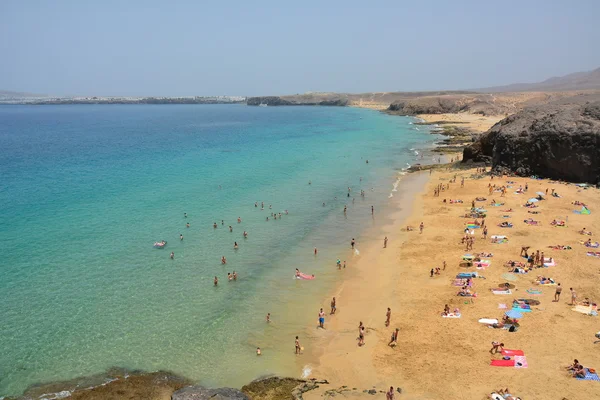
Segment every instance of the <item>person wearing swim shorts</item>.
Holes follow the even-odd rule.
[[[334,296],[331,302],[331,310],[330,314],[332,315],[335,314],[336,310],[336,300]]]
[[[562,290],[562,287],[560,283],[558,283],[556,289],[554,297],[554,302],[558,302],[559,301]]]
[[[324,329],[324,327],[325,317],[324,319],[325,314],[323,310],[323,308],[321,308],[319,314],[319,327]]]

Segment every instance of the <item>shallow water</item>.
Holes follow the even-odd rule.
[[[0,237],[4,250],[0,270],[0,395],[20,394],[29,384],[66,379],[101,372],[112,366],[149,370],[169,370],[209,385],[238,386],[267,373],[298,374],[293,351],[293,338],[306,324],[305,315],[287,312],[289,303],[304,304],[311,313],[332,283],[336,257],[351,260],[348,243],[353,236],[358,240],[366,228],[381,223],[399,170],[415,160],[414,148],[426,147],[434,137],[409,125],[410,119],[350,108],[210,106],[90,105],[82,106],[0,106],[0,167],[3,179],[0,188]],[[313,281],[293,280],[294,268],[318,277]],[[289,210],[281,219],[266,221],[266,215]],[[227,282],[226,273],[236,270],[240,277],[237,282]],[[153,242],[167,239],[166,249],[153,249]],[[264,323],[265,313],[272,312],[273,324]],[[254,356],[256,346],[263,348],[263,357]],[[220,277],[218,288],[212,285],[214,275]],[[227,257],[227,265],[221,265],[220,256]]]

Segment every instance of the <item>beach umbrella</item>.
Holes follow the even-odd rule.
[[[506,279],[508,281],[515,281],[517,280],[517,276],[513,274],[509,273],[504,273],[503,275],[502,273],[502,278]]]
[[[534,203],[540,201],[536,198],[532,198],[527,201],[530,203]]]
[[[522,317],[523,315],[522,313],[517,310],[514,310],[512,309],[506,312],[505,313],[506,316],[513,319],[518,319]]]

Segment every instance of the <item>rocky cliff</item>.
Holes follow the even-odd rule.
[[[475,161],[489,161],[496,170],[509,170],[523,176],[536,175],[548,178],[576,182],[600,183],[600,101],[596,100],[591,102],[587,101],[576,104],[550,104],[542,106],[527,108],[500,121],[480,137],[478,141],[464,150],[462,162]]]

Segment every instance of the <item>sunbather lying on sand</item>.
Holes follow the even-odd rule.
[[[522,267],[511,267],[513,268],[509,269],[509,272],[521,274],[525,274],[528,273],[528,270]]]
[[[559,220],[554,219],[551,223],[551,225],[556,226],[565,226],[565,221]]]
[[[528,211],[528,213],[533,214],[539,214],[542,212],[538,211]]]
[[[510,228],[514,225],[513,224],[506,221],[499,223],[498,226],[501,227],[506,228]]]
[[[493,257],[493,253],[489,253],[481,252],[482,253],[478,253],[477,252],[476,257],[487,257],[485,258]]]
[[[535,226],[536,225],[540,225],[540,222],[538,221],[536,221],[531,218],[525,220],[524,221],[526,224]]]
[[[584,245],[585,246],[591,248],[596,248],[600,247],[600,243],[596,242],[592,242],[591,239],[589,239],[583,243]]]
[[[472,293],[468,287],[464,286],[457,294],[457,296],[466,297],[476,297],[477,295],[476,293]]]
[[[552,245],[547,247],[557,250],[568,250],[572,249],[572,247],[564,245],[556,245],[552,246]]]
[[[502,212],[513,212],[513,210],[511,207],[510,209],[502,210]]]
[[[554,279],[542,276],[537,276],[535,283],[544,285],[545,284],[553,284],[555,283]]]
[[[527,202],[525,205],[525,207],[530,208],[537,208],[538,206],[532,203]]]
[[[484,201],[487,199],[484,197],[476,197],[476,199],[474,200],[479,201]]]
[[[579,231],[580,234],[585,235],[590,235],[591,237],[592,233],[591,231],[587,231],[585,227],[583,229]]]
[[[571,203],[574,205],[581,206],[587,207],[586,206],[586,204],[577,200]]]

